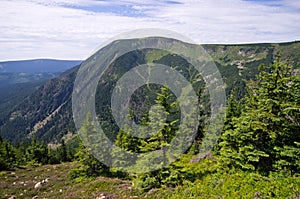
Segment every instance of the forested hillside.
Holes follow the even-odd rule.
[[[71,139],[65,145],[64,138],[58,148],[49,147],[43,142],[33,139],[29,142],[23,142],[13,146],[4,140],[0,139],[0,169],[8,169],[27,164],[25,171],[18,169],[17,173],[3,172],[1,176],[10,176],[1,183],[8,188],[3,193],[3,198],[15,194],[28,197],[36,195],[40,197],[77,198],[83,197],[92,198],[121,198],[125,196],[129,198],[290,198],[294,199],[299,198],[300,192],[300,72],[287,61],[282,61],[277,56],[272,64],[259,66],[257,78],[246,81],[245,96],[236,95],[236,88],[229,93],[227,113],[221,137],[212,151],[208,153],[199,153],[200,146],[207,133],[204,122],[198,132],[195,140],[191,147],[176,161],[159,169],[143,172],[138,171],[130,173],[120,171],[121,167],[126,166],[126,156],[119,155],[119,161],[115,162],[113,168],[108,167],[93,156],[90,147],[85,147],[79,137]],[[152,133],[150,137],[138,138],[131,136],[130,129],[122,129],[114,139],[114,144],[127,151],[135,152],[140,156],[147,152],[160,149],[167,146],[178,130],[176,125],[177,105],[172,93],[168,88],[163,86],[158,88],[154,98],[155,103],[159,105],[166,111],[169,117],[164,121],[157,120],[156,122],[163,123],[164,128]],[[14,187],[9,185],[14,175],[28,176],[22,172],[32,175],[36,175],[40,182],[26,179],[25,190],[18,189],[20,183],[13,183]],[[158,160],[150,156],[145,162],[137,158],[133,160],[139,170],[144,171],[156,164]],[[42,174],[33,172],[32,166],[39,166],[45,164],[52,164],[73,161],[74,163],[63,163],[54,169],[49,165],[42,167],[48,170]],[[94,130],[94,126],[88,117],[80,130],[81,134],[90,134]],[[150,110],[149,117],[156,117],[155,114],[161,110],[157,109],[155,113]],[[149,121],[146,115],[140,122],[145,124]],[[134,114],[128,117],[134,118]],[[58,180],[58,176],[64,181]],[[113,150],[111,155],[115,155]],[[46,177],[47,181],[42,179]]]
[[[9,118],[9,116],[13,109],[21,103],[27,97],[36,91],[41,86],[51,79],[59,76],[62,72],[75,66],[81,62],[79,61],[53,60],[48,60],[40,59],[38,60],[10,61],[4,62],[0,62],[0,113],[0,125]]]
[[[19,105],[5,114],[0,122],[0,135],[13,142],[18,142],[20,139],[33,134],[39,138],[47,142],[58,143],[63,136],[69,133],[74,135],[75,131],[71,111],[71,100],[70,96],[72,92],[73,84],[76,75],[77,67],[66,72],[59,77],[48,82],[34,93],[28,97]],[[207,52],[211,55],[220,71],[226,86],[226,91],[228,95],[235,87],[235,95],[240,99],[245,93],[245,80],[254,79],[258,71],[258,65],[263,64],[270,65],[274,60],[275,56],[279,53],[281,54],[281,60],[289,60],[293,64],[295,68],[299,68],[299,56],[300,42],[290,42],[292,43],[272,44],[227,45],[203,45]],[[152,62],[170,65],[184,71],[188,68],[188,63],[178,56],[173,56],[165,52],[158,52],[146,50],[133,52],[121,57],[112,64],[112,69],[105,74],[106,82],[100,82],[98,87],[96,108],[99,113],[109,113],[107,106],[109,102],[109,97],[115,82],[126,70],[143,63]],[[110,114],[101,114],[103,120],[110,123],[111,118]],[[149,95],[149,102],[154,100],[154,95]],[[111,128],[116,133],[118,129],[112,124]],[[141,97],[140,102],[144,100]]]

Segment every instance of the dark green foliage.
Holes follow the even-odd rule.
[[[75,151],[77,151],[78,145],[72,140],[66,143],[62,140],[61,144],[55,148],[48,147],[43,141],[39,141],[35,136],[34,138],[21,142],[15,145],[11,145],[7,140],[0,138],[0,170],[12,169],[15,167],[26,165],[34,166],[38,166],[46,164],[60,164],[58,163],[73,161],[74,157]]]
[[[75,160],[79,162],[79,166],[74,169],[70,171],[69,176],[73,179],[80,177],[89,177],[108,174],[109,172],[109,167],[108,167],[103,163],[98,160],[93,154],[92,148],[93,149],[100,147],[98,142],[97,145],[93,145],[93,143],[87,147],[83,145],[85,144],[78,138],[79,146],[75,155]],[[97,133],[95,133],[95,128],[91,120],[91,115],[88,115],[81,128],[80,133],[81,139],[84,139],[87,143],[88,139],[93,139],[93,136],[97,135]],[[99,153],[101,152],[100,150]],[[90,140],[89,141],[90,144]]]
[[[70,171],[68,174],[71,179],[82,178],[91,177],[95,177],[101,175],[107,174],[109,170],[108,169],[107,167],[100,162],[86,150],[86,148],[82,147],[84,148],[80,148],[78,152],[75,156],[76,160],[81,163],[80,164],[80,165]]]
[[[68,157],[66,145],[64,140],[63,138],[61,142],[60,153],[60,158],[62,162],[64,162],[68,161]]]
[[[274,64],[269,67],[264,66],[260,67],[261,71],[257,78],[257,81],[250,81],[248,84],[248,94],[245,98],[245,103],[240,114],[234,112],[236,104],[229,104],[228,112],[229,120],[227,120],[222,137],[222,141],[220,142],[222,159],[226,164],[249,170],[257,170],[264,173],[278,169],[287,169],[293,172],[299,171],[299,166],[292,164],[299,161],[296,158],[299,147],[295,142],[299,142],[300,138],[299,129],[299,95],[300,91],[299,82],[299,74],[296,74],[293,68],[287,64],[276,59]]]
[[[50,148],[48,153],[49,159],[48,163],[53,164],[60,164],[58,163],[73,161],[75,153],[77,149],[78,148],[74,149],[70,146],[70,141],[66,144],[63,138],[60,145],[60,146],[56,148],[52,149]]]
[[[141,188],[146,191],[152,188],[160,187],[163,183],[167,184],[167,182],[171,183],[172,179],[176,177],[176,171],[168,167],[167,168],[157,169],[160,167],[166,165],[168,157],[166,155],[166,147],[168,147],[170,142],[175,134],[177,130],[177,125],[175,124],[179,121],[174,117],[178,112],[178,102],[174,100],[173,95],[168,88],[162,87],[160,92],[157,93],[156,104],[155,108],[152,107],[149,114],[148,121],[145,121],[144,125],[149,125],[151,120],[151,125],[162,127],[156,132],[150,132],[150,137],[143,139],[138,139],[137,142],[133,142],[139,144],[137,152],[141,153],[141,157],[145,153],[157,150],[161,150],[161,158],[148,156],[147,160],[143,159],[139,159],[136,163],[141,170],[151,168],[154,170],[147,173],[142,174],[138,174],[136,180],[136,186]],[[127,142],[132,143],[130,139],[125,139],[124,141],[120,135],[115,143],[122,143]],[[157,119],[163,116],[162,115],[166,116],[165,120],[163,119]],[[149,132],[138,132],[142,134],[145,133],[149,134]],[[127,150],[131,148],[125,148]]]
[[[296,173],[300,173],[300,143],[298,142],[294,142],[294,144],[287,145],[280,148],[281,147],[275,147],[275,151],[277,152],[277,160],[275,164],[275,168],[276,168],[279,170],[290,173],[292,175]]]
[[[88,177],[97,176],[103,173],[104,170],[108,170],[107,167],[97,160],[91,153],[83,144],[80,140],[80,142],[79,147],[77,152],[75,155],[75,160],[79,162],[80,163],[79,166],[78,166],[69,172],[69,177],[73,179],[81,177]]]
[[[167,87],[161,87],[161,91],[157,94],[155,102],[157,106],[153,106],[148,114],[143,117],[143,120],[140,125],[144,127],[151,125],[151,127],[160,127],[155,129],[145,128],[146,129],[141,128],[138,133],[140,137],[146,137],[144,138],[139,138],[132,135],[132,130],[129,124],[125,126],[127,127],[123,129],[119,133],[115,142],[116,145],[129,152],[137,153],[143,154],[148,152],[158,150],[162,150],[163,155],[162,159],[163,163],[161,164],[166,164],[164,161],[166,160],[165,153],[165,149],[169,144],[171,140],[175,134],[177,129],[178,115],[178,105],[173,95]],[[148,159],[147,163],[139,161],[137,164],[141,165],[141,170],[143,166],[144,167],[153,166],[153,161],[159,161],[154,159]],[[125,161],[118,160],[120,161],[114,163],[116,167],[124,166]],[[131,110],[128,120],[130,125],[133,121],[134,116]],[[128,160],[126,154],[118,152],[117,157],[124,156],[124,160]],[[137,155],[132,161],[133,165],[134,164],[139,155]],[[165,120],[160,117],[165,114]]]
[[[11,144],[7,141],[3,140],[0,136],[0,170],[3,170],[11,168],[15,165],[16,161],[16,156],[15,151]]]
[[[25,156],[26,158],[27,163],[31,165],[41,164],[45,164],[48,163],[48,149],[47,145],[43,142],[40,143],[36,138],[33,138],[31,143],[26,150]]]
[[[143,152],[147,152],[157,150],[168,146],[170,141],[171,141],[177,130],[177,125],[178,121],[174,116],[178,110],[178,105],[177,101],[173,101],[172,97],[173,95],[171,94],[169,89],[165,87],[161,87],[161,92],[157,94],[156,104],[159,105],[155,107],[155,109],[150,111],[150,119],[153,125],[162,127],[162,129],[157,132],[151,132],[152,136],[146,139],[142,140],[141,141],[140,151]],[[160,115],[166,115],[167,118],[166,121],[161,120],[157,119],[162,116]],[[142,133],[144,132],[139,132]]]

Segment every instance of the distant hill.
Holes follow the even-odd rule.
[[[32,60],[12,61],[0,62],[0,73],[35,73],[33,74],[40,73],[56,73],[65,71],[81,63],[81,61],[77,60],[72,61],[66,60],[43,59],[42,59],[34,59],[36,60]]]
[[[25,137],[34,134],[40,139],[50,142],[58,142],[66,133],[75,133],[75,130],[72,115],[71,97],[73,89],[73,85],[78,67],[76,67],[65,72],[58,77],[50,80],[25,99],[22,103],[12,109],[0,122],[0,135],[13,142],[19,141]],[[258,65],[263,64],[270,65],[279,52],[281,55],[281,60],[290,60],[296,68],[300,68],[300,42],[289,42],[291,43],[271,44],[254,44],[232,45],[202,45],[214,60],[221,74],[226,85],[226,89],[227,95],[235,86],[240,97],[245,94],[245,80],[254,79],[258,71]],[[103,80],[98,85],[98,90],[96,94],[96,112],[102,111],[106,114],[105,118],[101,118],[108,124],[112,123],[110,114],[107,110],[110,102],[110,95],[114,84],[127,70],[139,64],[147,63],[150,58],[154,62],[162,64],[171,65],[180,69],[184,70],[188,63],[178,56],[169,54],[156,52],[150,49],[131,52],[112,63],[112,70],[107,70]]]
[[[0,88],[8,84],[14,84],[25,83],[49,80],[50,79],[56,77],[63,72],[81,63],[81,61],[56,60],[49,59],[38,59],[34,60],[12,61],[0,62]]]
[[[54,60],[45,59],[41,59],[37,60],[12,61],[4,62],[0,62],[0,124],[7,116],[12,110],[16,106],[21,103],[24,99],[35,91],[49,80],[58,76],[63,72],[81,63],[81,61]]]
[[[62,72],[48,73],[50,72],[40,73],[31,73],[15,72],[12,72],[8,73],[0,73],[0,88],[3,88],[9,85],[19,84],[26,83],[39,82],[48,80],[56,77],[60,75],[61,73]]]

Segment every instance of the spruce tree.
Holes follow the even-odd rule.
[[[66,145],[64,139],[61,140],[61,145],[59,149],[59,156],[60,156],[59,158],[61,162],[66,162],[68,161],[68,157]]]
[[[0,135],[0,170],[4,170],[9,169],[15,166],[16,160],[16,156],[14,147],[7,141],[2,139]]]
[[[139,146],[141,153],[146,153],[151,151],[160,150],[161,154],[161,160],[154,160],[148,159],[148,163],[142,163],[144,167],[145,165],[151,166],[157,164],[157,161],[161,161],[161,165],[166,165],[167,161],[166,152],[166,147],[168,147],[172,139],[175,135],[177,130],[177,126],[178,120],[176,119],[176,115],[178,111],[178,106],[177,101],[174,101],[173,95],[170,91],[170,89],[166,87],[162,87],[160,93],[157,93],[156,105],[150,110],[149,117],[151,124],[154,128],[150,130],[151,136],[145,139],[141,139],[141,145]],[[147,133],[149,134],[149,128]]]
[[[49,155],[48,148],[45,142],[39,142],[37,138],[35,137],[33,137],[30,145],[27,147],[25,157],[26,155],[26,160],[27,164],[35,166],[38,165],[43,164],[47,164],[49,160]]]
[[[299,74],[289,65],[280,61],[277,57],[274,63],[270,67],[260,66],[261,71],[257,77],[257,81],[251,80],[247,85],[247,94],[244,100],[244,107],[241,111],[240,116],[233,116],[227,125],[222,135],[220,144],[219,144],[223,162],[228,165],[236,166],[248,170],[256,170],[265,173],[276,169],[284,156],[284,150],[291,149],[288,147],[293,147],[293,151],[299,150],[299,145],[294,143],[299,141],[299,91]],[[285,160],[291,163],[286,157]],[[230,108],[228,111],[232,111]]]
[[[94,156],[93,152],[94,152],[94,154],[97,149],[98,145],[92,141],[96,141],[95,136],[99,135],[96,131],[94,126],[92,122],[91,114],[88,114],[80,130],[81,139],[83,139],[83,141],[78,138],[79,140],[79,147],[77,152],[75,155],[76,160],[81,164],[78,167],[74,169],[72,173],[73,177],[84,176],[95,176],[108,173],[109,169],[105,164],[101,162]],[[90,145],[85,147],[84,142],[89,144]]]
[[[162,87],[160,92],[157,93],[156,104],[149,112],[149,120],[144,123],[152,126],[146,130],[139,132],[142,134],[147,135],[145,139],[140,139],[140,143],[139,148],[140,151],[139,158],[136,163],[141,171],[152,170],[152,171],[145,173],[137,175],[135,182],[137,187],[141,188],[146,191],[152,188],[159,187],[163,183],[164,179],[170,175],[170,170],[168,166],[166,168],[169,158],[166,152],[167,148],[174,137],[178,129],[177,123],[178,123],[177,115],[179,110],[178,103],[168,87]],[[155,152],[153,154],[150,152]]]

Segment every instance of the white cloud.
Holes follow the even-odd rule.
[[[279,8],[256,3],[237,0],[226,0],[204,1],[192,1],[182,1],[185,5],[172,5],[164,8],[157,13],[156,14],[163,19],[173,21],[172,19],[176,18],[179,23],[186,25],[185,30],[194,37],[196,41],[203,43],[233,43],[256,42],[270,42],[287,41],[293,39],[299,39],[300,36],[299,31],[300,29],[298,21],[300,17],[300,13],[290,13],[282,7]]]
[[[178,0],[179,4],[165,3],[161,1],[147,0],[142,2],[138,0],[104,1],[86,0],[54,0],[50,1],[38,0],[20,0],[12,1],[4,0],[1,2],[0,25],[0,60],[8,60],[38,58],[79,59],[85,59],[104,41],[122,32],[140,28],[163,28],[173,30],[189,37],[199,43],[238,43],[291,41],[300,39],[300,29],[299,25],[300,13],[300,2],[289,0],[282,0],[282,6],[271,6],[252,1],[232,0]],[[114,11],[106,12],[101,11],[97,12],[80,9],[82,6],[86,8],[100,8],[104,6],[113,8],[117,6],[127,9],[142,14],[138,16],[131,16],[130,12],[126,17]]]

